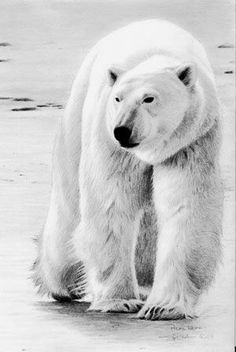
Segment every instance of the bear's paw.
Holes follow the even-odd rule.
[[[144,303],[143,301],[135,299],[126,300],[122,299],[114,299],[112,300],[105,300],[99,301],[92,303],[88,310],[89,311],[113,312],[128,313],[137,313],[142,307]]]

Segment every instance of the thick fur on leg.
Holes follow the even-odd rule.
[[[85,275],[83,265],[80,261],[79,263],[75,264],[68,265],[68,266],[63,268],[64,271],[59,274],[61,275],[57,278],[59,289],[57,290],[54,289],[50,294],[54,299],[63,302],[70,302],[71,300],[83,298],[84,294],[84,290],[83,290],[85,283]],[[33,265],[33,269],[34,273],[32,278],[36,287],[37,287],[40,294],[49,294],[48,288],[45,284],[42,273],[40,271],[39,264],[37,259]]]
[[[153,284],[155,263],[156,259],[157,235],[157,222],[156,215],[153,203],[151,202],[145,209],[142,217],[140,222],[139,233],[137,241],[135,256],[135,263],[137,278],[139,286],[141,286],[140,290],[144,293],[143,288],[151,288],[152,284]]]
[[[139,293],[135,270],[135,252],[136,242],[143,205],[150,199],[150,189],[152,173],[151,168],[126,152],[109,148],[108,144],[106,153],[112,153],[112,158],[104,153],[100,156],[83,159],[83,153],[81,160],[81,168],[83,172],[80,177],[81,185],[81,201],[83,205],[82,209],[80,226],[74,236],[74,246],[77,251],[77,256],[82,258],[85,265],[88,280],[87,293],[92,296],[91,310],[135,312],[142,304],[139,298]],[[98,132],[94,138],[93,143],[101,143],[97,140],[100,136]],[[101,145],[94,148],[95,151],[105,148]],[[97,172],[91,172],[87,171],[92,168]],[[129,175],[126,170],[133,170]],[[132,299],[132,304],[127,302]],[[102,121],[98,121],[102,126]],[[87,154],[89,150],[85,149]]]
[[[216,269],[221,257],[220,235],[221,237],[222,189],[218,168],[217,152],[218,138],[218,122],[203,136],[190,146],[181,151],[176,155],[154,169],[154,197],[155,205],[158,215],[159,234],[158,241],[157,262],[152,290],[144,306],[137,316],[152,320],[190,318],[194,317],[194,308],[202,291],[208,288],[214,277]]]
[[[86,281],[83,263],[80,261],[76,261],[75,257],[71,255],[69,256],[70,251],[68,249],[66,261],[63,265],[62,263],[56,267],[46,259],[42,259],[41,263],[39,258],[44,258],[39,256],[34,263],[32,269],[32,279],[40,294],[44,294],[49,295],[58,301],[65,302],[81,298],[84,294],[84,288]],[[37,243],[39,251],[41,250],[41,245]],[[38,237],[35,241],[38,242]]]

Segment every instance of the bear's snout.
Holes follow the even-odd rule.
[[[119,142],[122,147],[129,148],[133,147],[138,145],[140,143],[133,143],[131,139],[132,129],[128,127],[124,126],[119,126],[121,127],[116,127],[114,130],[114,135],[115,139]]]

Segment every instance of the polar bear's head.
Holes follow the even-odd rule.
[[[145,72],[134,70],[125,72],[113,66],[108,72],[109,82],[112,88],[108,101],[107,110],[107,125],[110,136],[119,146],[126,149],[135,154],[141,159],[148,162],[152,162],[151,154],[160,152],[165,146],[173,133],[181,123],[191,103],[197,74],[195,65],[187,63],[170,69],[162,69],[156,72]]]

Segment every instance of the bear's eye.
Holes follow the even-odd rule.
[[[152,103],[154,101],[154,97],[150,97],[152,96],[145,98],[143,101],[143,103]]]
[[[115,100],[116,102],[120,102],[120,98],[117,96],[116,95]]]

